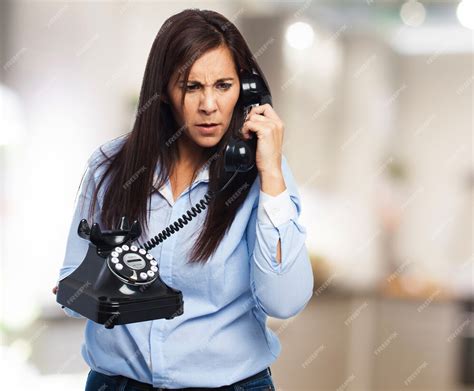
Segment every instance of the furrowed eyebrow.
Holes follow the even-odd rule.
[[[234,78],[233,77],[229,77],[225,78],[217,79],[215,83],[217,83],[229,80],[234,80]],[[196,80],[188,80],[189,83],[193,83],[196,84],[201,85],[203,84]],[[181,80],[178,82],[181,84],[185,81]]]

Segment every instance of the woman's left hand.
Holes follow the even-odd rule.
[[[260,174],[281,172],[281,161],[284,127],[283,123],[270,104],[259,105],[252,107],[242,128],[242,136],[248,141],[250,132],[257,133],[252,137],[257,137],[257,143],[256,162],[257,168]]]

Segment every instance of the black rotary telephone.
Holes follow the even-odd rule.
[[[130,225],[126,217],[122,217],[116,230],[102,230],[96,222],[90,227],[85,218],[81,220],[78,227],[78,235],[82,238],[90,241],[86,256],[76,270],[59,282],[56,298],[58,303],[108,328],[118,325],[163,318],[170,319],[183,314],[183,303],[182,292],[168,286],[160,279],[158,263],[148,251],[166,239],[206,208],[211,198],[226,188],[239,172],[246,172],[253,168],[255,161],[257,138],[252,132],[251,139],[246,141],[232,136],[225,147],[224,156],[224,171],[234,173],[224,186],[216,192],[210,192],[180,218],[150,240],[142,247],[132,244],[142,233],[140,222],[136,220]],[[271,95],[263,78],[254,72],[244,72],[240,74],[241,89],[240,93],[244,109],[244,118],[253,106],[267,103],[272,104]]]

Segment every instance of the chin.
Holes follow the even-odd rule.
[[[200,146],[200,147],[207,148],[213,147],[217,145],[220,141],[222,137],[222,135],[217,135],[213,136],[201,136],[194,139],[194,142]]]
[[[203,138],[197,141],[197,144],[201,147],[206,148],[210,148],[215,146],[219,143],[220,139],[221,138],[213,137],[205,137],[207,138]]]

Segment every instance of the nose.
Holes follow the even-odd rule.
[[[200,98],[199,109],[202,113],[209,114],[214,113],[217,109],[217,100],[215,95],[213,91],[204,89],[202,93]]]

